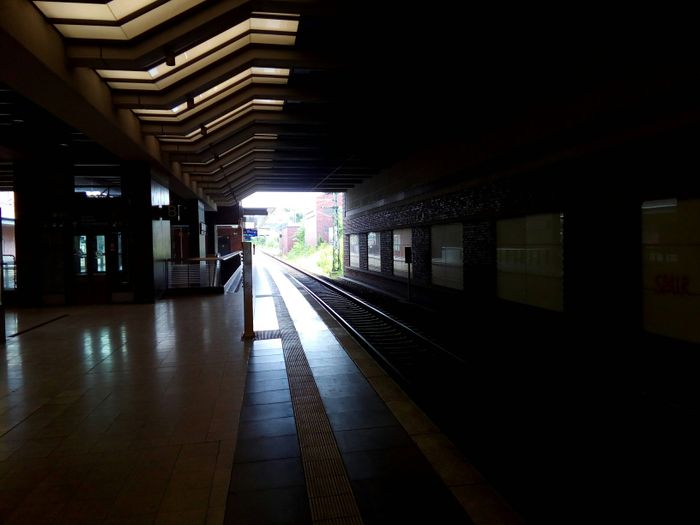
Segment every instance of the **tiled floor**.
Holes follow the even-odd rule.
[[[26,310],[7,313],[7,338],[0,361],[0,523],[307,523],[342,517],[343,523],[424,522],[473,522],[479,525],[519,523],[515,516],[448,441],[369,356],[322,310],[311,306],[275,265],[258,255],[254,277],[255,330],[273,338],[242,343],[242,293],[165,300],[153,305],[124,305]]]
[[[221,523],[224,516],[246,370],[246,349],[241,341],[240,293],[226,296],[166,300],[153,305],[97,306],[8,312],[7,337],[0,362],[0,523]]]

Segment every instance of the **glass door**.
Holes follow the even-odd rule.
[[[107,248],[107,235],[103,233],[93,234],[85,233],[75,235],[73,241],[73,271],[75,278],[75,301],[82,304],[101,303],[110,302],[111,290],[108,275],[109,268]]]

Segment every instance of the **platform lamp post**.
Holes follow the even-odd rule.
[[[253,321],[253,292],[252,287],[253,283],[252,274],[252,243],[248,240],[242,243],[243,253],[243,278],[244,300],[244,332],[242,338],[244,340],[250,340],[254,338]]]

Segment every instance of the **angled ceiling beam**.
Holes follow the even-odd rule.
[[[289,147],[276,141],[260,140],[253,140],[245,145],[244,147],[238,148],[226,155],[214,158],[209,163],[197,165],[193,165],[181,164],[183,172],[189,173],[193,177],[199,174],[207,174],[219,168],[224,168],[230,165],[234,159],[243,157],[253,154],[257,152],[259,156],[272,157],[276,160],[313,159],[317,158],[319,153],[317,148],[310,146],[303,148],[299,147],[295,148]],[[310,154],[316,154],[311,157]]]
[[[222,141],[228,140],[229,136],[239,132],[244,129],[252,126],[263,125],[275,125],[279,126],[290,125],[300,125],[312,127],[319,127],[324,124],[322,121],[300,116],[296,117],[291,115],[286,112],[258,111],[254,111],[246,115],[235,121],[235,127],[227,128],[227,133],[224,135],[211,133],[199,141],[191,143],[165,143],[161,146],[163,151],[185,153],[193,153],[204,151],[211,146]]]
[[[172,46],[185,47],[193,41],[204,40],[224,30],[227,25],[232,26],[248,17],[251,11],[246,0],[222,0],[218,2],[209,2],[202,8],[190,12],[184,17],[156,32],[152,32],[132,45],[127,47],[119,43],[102,42],[100,45],[88,44],[81,42],[71,43],[67,46],[66,55],[73,65],[100,68],[109,67],[146,69],[162,56],[163,49]]]
[[[267,137],[275,140],[275,144],[283,148],[304,147],[308,146],[320,148],[328,148],[327,134],[319,133],[310,133],[310,131],[296,133],[292,132],[292,125],[283,126],[274,124],[267,124],[255,123],[236,131],[224,139],[205,148],[195,153],[183,152],[169,152],[168,157],[171,162],[179,162],[183,164],[212,162],[215,156],[222,156],[233,149],[239,147],[248,141],[258,140],[262,143],[269,143],[261,137]]]
[[[283,100],[290,98],[319,101],[320,99],[314,95],[280,85],[252,84],[231,96],[224,99],[218,103],[198,112],[182,122],[150,121],[142,121],[142,132],[146,134],[186,134],[220,117],[233,109],[241,106],[256,99]]]
[[[62,38],[55,29],[31,3],[25,0],[3,0],[0,4],[0,47],[3,51],[0,55],[0,80],[21,94],[44,108],[74,128],[82,131],[115,155],[125,160],[136,160],[148,162],[158,173],[169,178],[179,189],[198,197],[193,188],[185,189],[164,164],[157,141],[151,137],[145,137],[141,134],[139,122],[131,111],[115,109],[112,104],[111,92],[94,71],[86,68],[68,69],[65,59],[65,48]],[[214,202],[204,200],[210,208]]]
[[[292,48],[262,48],[256,45],[231,55],[203,71],[190,76],[179,82],[172,87],[162,91],[135,91],[117,90],[114,95],[114,102],[117,107],[140,108],[156,108],[167,109],[186,101],[188,97],[195,95],[218,84],[227,79],[252,67],[292,68],[297,67],[309,67],[308,62],[314,62],[307,52],[303,52]]]

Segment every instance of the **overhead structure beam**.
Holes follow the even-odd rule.
[[[338,57],[337,36],[331,34],[334,23],[347,24],[335,6],[321,0],[111,0],[1,0],[0,7],[1,80],[85,134],[122,159],[145,161],[187,195],[202,199],[209,209],[238,196],[242,184],[247,192],[260,178],[260,185],[314,189],[323,186],[348,188],[366,179],[378,169],[374,161],[359,161],[340,169],[363,138],[356,125],[346,126],[343,120],[359,106],[362,115],[383,104],[387,97],[380,93],[369,106],[356,102],[342,72],[347,63]],[[373,82],[370,72],[357,71],[355,82]],[[328,17],[332,25],[319,24],[320,17]],[[372,147],[383,148],[383,140],[374,140]],[[336,47],[325,45],[330,36]]]
[[[88,68],[69,68],[66,63],[64,41],[51,24],[26,0],[3,0],[0,4],[0,47],[4,50],[0,55],[0,80],[76,129],[80,130],[120,158],[130,161],[136,160],[148,162],[161,176],[174,179],[174,175],[163,162],[158,142],[142,135],[139,121],[131,112],[114,107],[109,89],[94,71]],[[203,198],[205,205],[212,210],[216,206],[211,199]],[[187,188],[192,197],[201,198],[194,188]],[[177,188],[183,188],[178,180]]]

